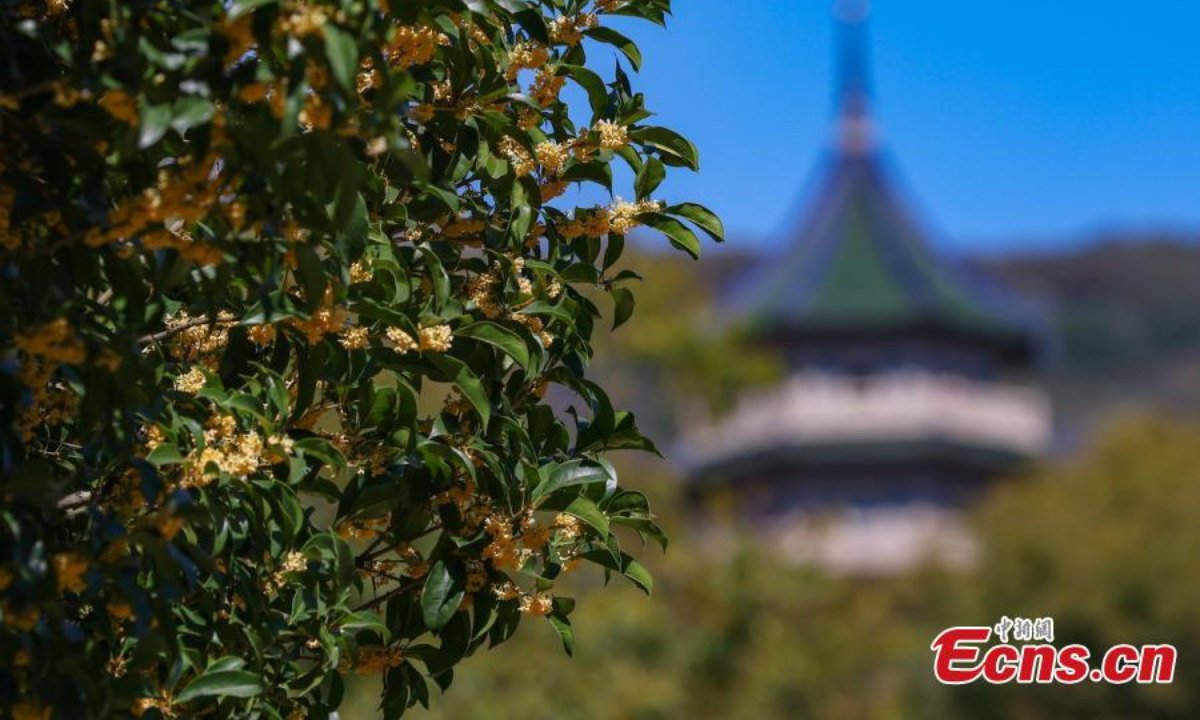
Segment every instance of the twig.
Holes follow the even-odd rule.
[[[138,341],[140,345],[145,345],[157,342],[171,337],[188,329],[202,325],[209,324],[215,325],[232,324],[236,321],[230,320],[218,320],[214,321],[206,316],[192,319],[168,329],[143,336]]]
[[[67,518],[73,518],[85,512],[88,506],[92,501],[95,494],[91,491],[78,491],[65,496],[56,503],[57,508],[64,511]]]
[[[387,592],[356,608],[356,611],[374,609],[391,599],[417,587],[423,584],[423,580],[419,579]]]
[[[358,563],[366,563],[378,558],[394,550],[394,546],[390,545],[374,551],[370,548],[361,556],[357,560]],[[442,529],[442,525],[437,524],[431,526],[418,534],[404,541],[409,542],[422,538]]]
[[[58,509],[67,510],[88,504],[92,501],[93,495],[91,491],[84,490],[66,495],[57,502]]]

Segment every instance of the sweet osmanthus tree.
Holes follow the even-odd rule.
[[[643,494],[621,487],[604,451],[654,448],[585,374],[601,312],[589,299],[611,294],[616,325],[632,313],[631,272],[612,272],[631,228],[646,225],[694,256],[700,250],[695,228],[721,239],[721,223],[702,206],[651,200],[669,167],[697,168],[693,145],[652,122],[624,69],[640,65],[639,49],[605,22],[614,15],[663,22],[670,0],[208,0],[50,0],[3,3],[0,50],[0,701],[15,717],[162,716],[324,717],[339,705],[347,672],[382,672],[386,715],[429,700],[431,682],[445,689],[462,658],[510,638],[526,615],[553,625],[570,652],[572,600],[554,595],[555,579],[583,563],[651,588],[648,572],[617,541],[663,540]],[[560,195],[584,182],[608,190],[610,202],[569,208]],[[630,167],[632,202],[613,197],[613,163]],[[602,57],[605,76],[588,67],[586,50]]]

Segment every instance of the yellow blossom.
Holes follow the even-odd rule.
[[[87,584],[83,577],[89,566],[87,559],[83,555],[73,552],[57,553],[53,558],[53,564],[60,592],[67,591],[78,593],[82,592],[86,589]]]
[[[4,619],[4,623],[21,631],[28,631],[33,629],[37,624],[40,618],[40,610],[35,606],[31,606],[22,611],[15,610],[9,605],[7,601],[0,601],[0,609],[3,613]]]
[[[507,136],[501,140],[498,150],[508,158],[513,167],[514,172],[519,176],[527,175],[535,169],[536,162],[528,150],[514,139]]]
[[[24,333],[16,333],[15,340],[17,347],[30,355],[44,358],[51,361],[69,364],[78,364],[84,361],[85,348],[82,341],[77,338],[71,324],[63,317]]]
[[[139,118],[136,100],[129,93],[119,90],[111,90],[104,93],[99,102],[100,107],[117,119],[128,124],[137,127]]]
[[[329,129],[332,122],[332,106],[324,101],[321,95],[313,93],[307,96],[305,103],[298,116],[299,123],[307,130]]]
[[[448,351],[451,347],[453,340],[451,328],[447,325],[439,325],[423,327],[419,330],[420,339],[420,351],[443,352]]]
[[[118,602],[111,602],[106,605],[106,610],[110,616],[117,620],[124,620],[133,616],[133,609],[129,604]]]
[[[552,141],[546,141],[538,144],[535,148],[535,154],[545,173],[551,176],[557,176],[561,171],[568,157],[568,149],[564,146]]]
[[[43,707],[33,701],[22,701],[11,707],[11,715],[14,720],[48,720],[51,716],[51,707]]]
[[[368,645],[360,648],[352,667],[356,673],[378,673],[399,666],[404,662],[403,652],[399,647],[391,648],[375,645]]]
[[[268,345],[275,339],[276,329],[274,325],[270,324],[259,324],[248,327],[247,335],[251,341],[258,345]]]
[[[193,318],[185,311],[181,311],[178,315],[166,321],[167,330],[178,330],[171,340],[170,349],[172,356],[179,360],[197,360],[216,353],[228,345],[228,330],[235,322],[232,315],[226,311],[219,313],[215,322],[196,323],[197,318]]]
[[[553,609],[551,594],[541,592],[530,595],[522,596],[519,606],[520,612],[538,616],[544,616],[549,614]]]
[[[328,19],[323,8],[318,5],[298,0],[288,0],[278,22],[278,28],[282,33],[301,37],[323,34],[323,28]]]
[[[528,130],[541,124],[542,120],[541,113],[534,109],[526,106],[521,106],[517,111],[517,124],[520,129],[524,130]]]
[[[500,600],[510,600],[519,597],[520,593],[514,584],[510,581],[505,581],[504,583],[493,585],[491,589],[494,595]]]
[[[509,56],[509,64],[506,70],[506,77],[509,82],[513,82],[517,77],[518,73],[522,70],[539,68],[548,62],[549,56],[546,48],[538,43],[526,40],[515,45]]]
[[[550,537],[551,529],[538,523],[534,517],[531,515],[522,519],[521,524],[522,542],[528,548],[536,550],[544,547]]]
[[[618,198],[608,210],[608,218],[611,230],[613,233],[624,234],[641,224],[636,221],[636,215],[660,210],[661,206],[657,201],[645,200],[635,203],[629,203]]]
[[[193,367],[186,373],[175,378],[174,385],[175,389],[181,392],[191,394],[195,394],[202,390],[206,383],[207,378],[203,371],[198,367]]]
[[[315,343],[321,341],[325,334],[338,331],[342,328],[345,323],[347,316],[345,309],[340,306],[334,304],[332,288],[328,287],[325,292],[320,305],[307,320],[292,318],[290,322],[305,334],[310,343]]]
[[[390,64],[401,70],[417,65],[426,64],[432,59],[437,46],[450,44],[448,37],[430,27],[417,25],[419,26],[402,26],[397,28],[394,38],[385,50],[385,54]]]
[[[428,123],[435,116],[435,107],[431,104],[424,103],[413,106],[408,113],[409,117],[420,123]]]
[[[558,76],[551,69],[544,68],[538,71],[533,84],[530,88],[530,95],[537,104],[543,107],[547,107],[555,103],[566,79],[564,76]]]
[[[402,329],[395,327],[389,327],[385,332],[386,336],[393,344],[393,350],[398,354],[403,354],[416,349],[420,346],[413,337]]]
[[[283,561],[272,575],[271,581],[275,588],[282,588],[287,582],[287,574],[304,572],[308,567],[306,558],[300,551],[290,551],[285,557]]]
[[[339,343],[345,348],[351,350],[364,348],[369,345],[369,336],[367,328],[359,326],[345,329],[339,336]]]
[[[368,282],[372,279],[373,275],[369,267],[360,261],[356,261],[350,266],[349,273],[351,283],[357,283]]]
[[[579,44],[583,37],[582,31],[596,26],[597,18],[595,14],[589,13],[573,16],[575,17],[563,16],[555,18],[549,25],[550,38],[553,43],[574,46]]]
[[[244,86],[238,91],[238,98],[244,102],[253,103],[260,102],[268,96],[269,90],[269,86],[263,83],[254,82]]]
[[[174,718],[178,715],[173,708],[173,701],[169,694],[164,689],[158,697],[142,697],[137,699],[134,703],[131,709],[131,713],[136,717],[142,717],[147,710],[154,709],[158,710],[161,715],[169,720]]]
[[[561,180],[556,180],[541,184],[539,188],[540,197],[543,204],[562,195],[568,186],[570,182]]]
[[[558,513],[555,518],[554,525],[564,539],[576,539],[582,535],[583,530],[581,521],[575,516],[564,513]]]
[[[582,221],[582,233],[589,237],[600,237],[608,233],[610,229],[610,219],[608,214],[603,211],[594,211],[585,215]]]
[[[600,147],[608,149],[618,149],[625,146],[628,142],[628,135],[627,128],[616,123],[606,120],[602,120],[597,122],[595,130],[600,134]]]
[[[231,66],[243,57],[254,45],[256,41],[252,28],[253,14],[247,13],[232,22],[228,22],[222,26],[221,31],[229,43],[229,48],[224,57],[224,62],[227,67]]]

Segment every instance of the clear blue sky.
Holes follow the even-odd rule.
[[[945,248],[970,251],[1074,243],[1105,229],[1200,229],[1200,2],[1185,0],[873,0],[870,24],[875,108],[884,143],[918,209]],[[833,51],[832,0],[675,0],[675,16],[666,31],[641,23],[617,23],[640,43],[647,58],[637,82],[662,123],[683,132],[701,148],[701,174],[677,173],[659,193],[672,200],[692,199],[710,205],[724,217],[732,240],[771,244],[788,225],[829,141]]]

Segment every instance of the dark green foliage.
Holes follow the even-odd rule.
[[[625,321],[633,310],[632,294],[610,272],[641,212],[691,255],[699,248],[680,217],[721,239],[720,223],[704,208],[648,201],[669,166],[698,167],[694,146],[666,129],[638,124],[649,115],[621,67],[609,82],[589,68],[585,48],[638,65],[639,49],[601,23],[611,13],[663,22],[669,1],[390,0],[137,1],[5,3],[0,18],[0,702],[21,717],[157,716],[324,717],[339,706],[347,671],[382,673],[384,714],[392,717],[449,685],[462,658],[511,638],[524,615],[544,616],[572,652],[571,600],[553,595],[557,576],[588,559],[650,591],[650,577],[616,540],[615,524],[661,541],[650,507],[619,487],[604,450],[655,448],[586,374],[599,312],[588,296],[611,291]],[[610,191],[615,158],[645,172],[633,203],[572,210],[552,201],[566,183],[595,183]],[[557,91],[569,77],[588,94],[592,128],[577,127]],[[573,411],[554,412],[544,397],[551,384]]]

